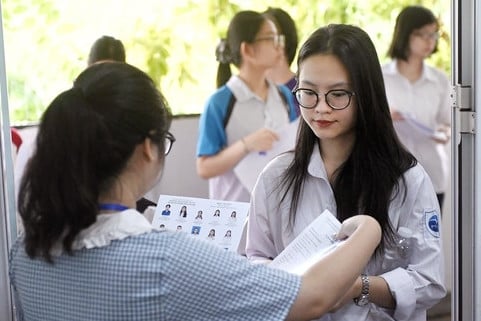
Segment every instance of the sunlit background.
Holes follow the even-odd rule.
[[[19,125],[38,121],[47,105],[61,91],[70,87],[74,79],[85,67],[90,47],[95,40],[103,35],[109,35],[120,39],[125,45],[128,62],[149,73],[167,98],[175,114],[197,114],[201,112],[205,101],[215,89],[215,78],[217,67],[214,52],[219,38],[224,35],[230,19],[236,11],[249,9],[263,11],[269,6],[280,7],[289,12],[296,22],[301,42],[317,27],[330,23],[348,23],[358,25],[367,31],[376,45],[381,62],[388,60],[385,54],[391,38],[395,18],[403,6],[410,4],[421,4],[431,9],[441,19],[443,36],[439,44],[439,52],[431,58],[431,63],[450,73],[450,53],[449,40],[450,26],[450,1],[340,0],[290,0],[269,1],[265,0],[242,0],[236,1],[216,0],[136,0],[2,0],[10,117],[12,124]]]

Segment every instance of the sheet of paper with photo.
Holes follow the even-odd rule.
[[[263,152],[252,152],[245,156],[236,166],[233,171],[247,190],[252,191],[258,176],[266,165],[274,158],[278,155],[294,148],[299,120],[299,118],[278,130],[279,140],[275,142],[271,150]]]
[[[166,195],[160,195],[152,222],[152,226],[169,230],[189,233],[193,237],[197,239],[207,241],[228,250],[236,251],[241,237],[244,223],[247,217],[249,207],[249,203],[245,202],[233,202],[208,199]]]
[[[284,270],[293,273],[301,275],[314,264],[338,246],[342,241],[335,240],[334,235],[339,231],[341,224],[333,214],[329,210],[325,210],[284,249],[270,264],[270,266]]]

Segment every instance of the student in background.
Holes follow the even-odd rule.
[[[287,12],[280,8],[269,7],[264,13],[275,22],[277,28],[280,34],[283,34],[285,38],[284,53],[278,61],[277,65],[267,71],[267,77],[278,84],[284,84],[291,90],[295,89],[296,83],[295,73],[290,69],[296,54],[298,45],[298,37],[296,25],[293,19]],[[297,109],[299,107],[296,102]]]
[[[95,63],[107,61],[111,61],[126,62],[126,58],[125,49],[123,43],[119,40],[113,37],[105,35],[95,41],[92,46],[89,53],[88,62],[89,66]]]
[[[253,11],[241,11],[234,16],[229,25],[226,39],[222,40],[217,49],[216,55],[219,62],[217,81],[218,90],[209,98],[200,119],[197,149],[197,172],[200,177],[209,179],[209,197],[213,199],[248,202],[250,198],[250,190],[243,186],[233,169],[246,155],[270,150],[278,137],[275,130],[282,128],[297,117],[293,97],[286,86],[277,86],[266,78],[266,71],[276,65],[283,53],[284,37],[278,31],[274,23],[264,15]],[[239,71],[239,75],[231,75],[230,64],[236,65]],[[233,96],[235,100],[229,113],[229,103]]]
[[[338,238],[347,237],[347,241],[301,276],[263,266],[252,266],[247,260],[217,246],[195,240],[190,234],[157,230],[135,209],[136,201],[160,179],[165,159],[172,145],[172,138],[168,133],[171,117],[164,98],[147,75],[133,66],[123,63],[103,63],[88,68],[76,79],[74,87],[57,96],[42,116],[35,152],[26,170],[20,190],[19,211],[25,226],[25,234],[16,241],[10,252],[9,275],[14,294],[18,320],[135,320],[139,321],[162,320],[268,320],[310,320],[326,312],[348,288],[373,252],[381,237],[380,225],[371,217],[360,215],[343,222]]]
[[[382,227],[383,237],[380,247],[345,296],[324,320],[425,320],[427,309],[439,301],[445,293],[440,231],[439,206],[430,179],[422,167],[398,140],[394,130],[384,89],[382,74],[376,50],[369,36],[360,28],[347,25],[330,25],[315,31],[301,47],[298,58],[298,87],[294,92],[301,108],[301,119],[295,151],[280,155],[267,166],[259,177],[253,193],[249,212],[246,254],[253,261],[268,261],[275,257],[326,209],[336,215],[341,222],[356,214],[365,213],[375,218]],[[402,228],[412,230],[412,249],[398,254],[396,245]]]
[[[400,140],[425,168],[433,183],[441,209],[449,177],[449,157],[446,145],[449,141],[451,120],[450,97],[450,84],[446,75],[441,71],[426,64],[425,60],[436,52],[439,35],[439,22],[429,9],[419,6],[406,6],[397,17],[392,40],[388,54],[394,60],[383,66],[383,72],[387,95],[395,128],[405,121],[405,116],[412,117],[426,126],[444,135],[439,135],[422,139],[417,136],[413,136],[411,131],[396,130]]]

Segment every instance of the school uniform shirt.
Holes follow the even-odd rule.
[[[421,78],[412,83],[399,73],[395,60],[382,67],[388,101],[390,108],[409,115],[431,129],[435,130],[441,125],[451,125],[450,95],[451,89],[449,81],[443,72],[424,64]],[[400,140],[422,165],[432,180],[436,193],[445,193],[448,184],[449,172],[449,158],[445,144],[440,144],[429,138],[420,139],[410,133],[396,128],[399,121],[393,121]]]
[[[430,180],[423,168],[419,164],[404,173],[407,189],[404,200],[405,189],[402,185],[389,207],[389,218],[394,231],[398,231],[400,227],[408,227],[413,233],[414,245],[408,257],[406,267],[400,267],[390,270],[383,268],[383,263],[390,263],[387,258],[376,256],[372,257],[365,270],[366,275],[379,276],[385,279],[396,302],[396,310],[391,310],[382,308],[370,303],[362,308],[350,302],[334,313],[328,314],[319,320],[359,320],[363,321],[394,320],[417,321],[426,320],[426,310],[435,304],[445,296],[446,290],[444,284],[444,264],[440,234],[439,205]],[[292,162],[293,153],[284,154],[277,157],[262,171],[253,190],[248,223],[246,254],[249,259],[261,262],[278,255],[313,221],[326,209],[335,215],[337,207],[332,189],[328,179],[318,146],[316,145],[311,156],[307,175],[301,195],[294,225],[290,229],[289,210],[291,206],[291,194],[282,202],[280,201],[282,194],[276,189],[286,168]]]
[[[72,255],[65,254],[58,243],[52,251],[54,263],[50,264],[40,258],[30,259],[25,252],[23,240],[19,239],[11,249],[9,267],[10,280],[14,290],[18,320],[79,321],[91,320],[96,321],[114,320],[118,321],[171,320],[195,321],[202,320],[253,320],[267,320],[276,321],[285,319],[299,291],[301,280],[298,276],[264,266],[253,266],[245,259],[221,248],[195,239],[183,232],[158,231],[136,210],[127,210],[119,213],[99,215],[96,223],[81,232],[74,242]]]
[[[244,137],[264,127],[274,130],[279,129],[297,118],[293,96],[286,87],[281,86],[287,93],[286,98],[289,106],[286,106],[275,84],[269,82],[268,98],[264,101],[249,89],[247,85],[237,76],[232,76],[227,83],[216,91],[207,102],[204,111],[201,115],[199,123],[199,134],[197,146],[197,156],[212,156],[218,153],[223,149]],[[241,182],[232,169],[221,175],[209,179],[209,199],[249,202],[250,198],[250,191]],[[228,104],[232,94],[236,99],[227,125],[224,129],[224,121],[226,117]]]

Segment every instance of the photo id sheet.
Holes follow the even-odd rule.
[[[186,233],[197,239],[206,241],[219,246],[227,250],[236,251],[242,234],[244,222],[246,220],[249,208],[249,203],[245,202],[233,202],[199,198],[165,195],[160,195],[152,222],[152,225],[157,228]]]
[[[278,268],[296,274],[301,275],[305,273],[308,269],[343,242],[334,238],[335,234],[339,231],[341,224],[333,214],[329,211],[325,210],[284,249],[270,264],[271,267]]]
[[[252,152],[245,156],[236,166],[233,170],[239,180],[248,191],[252,191],[258,176],[266,165],[279,154],[293,149],[295,146],[296,135],[299,122],[299,117],[297,119],[278,130],[279,140],[274,143],[272,149],[264,152]]]

